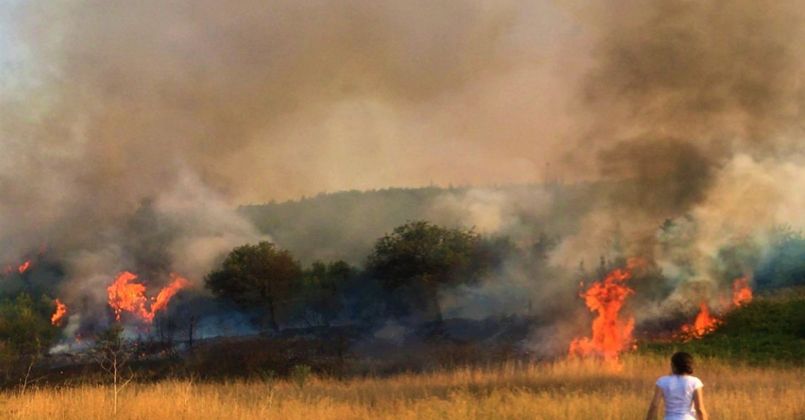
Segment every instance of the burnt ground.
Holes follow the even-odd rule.
[[[452,319],[410,327],[397,324],[387,324],[380,327],[342,326],[285,329],[277,333],[230,337],[220,337],[197,340],[190,346],[185,342],[161,342],[155,339],[132,342],[127,352],[128,365],[126,371],[132,373],[138,381],[146,382],[170,378],[192,378],[215,380],[287,375],[295,366],[306,365],[319,375],[342,378],[367,375],[381,376],[400,372],[423,371],[470,365],[487,365],[509,360],[531,360],[538,357],[528,350],[528,337],[537,320],[525,317],[502,317],[482,320]],[[32,370],[29,380],[39,385],[65,385],[102,382],[107,378],[90,351],[70,352],[45,356]]]

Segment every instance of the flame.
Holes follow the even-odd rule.
[[[683,338],[699,338],[715,330],[721,323],[720,319],[711,315],[707,303],[703,301],[700,304],[700,310],[692,324],[687,324],[682,326],[681,330]],[[750,302],[753,296],[751,288],[749,286],[749,279],[746,275],[738,278],[733,282],[732,291],[732,307],[739,307]]]
[[[709,308],[706,302],[702,301],[700,304],[700,310],[692,324],[683,325],[682,330],[682,334],[690,338],[699,338],[715,330],[721,321],[710,314]]]
[[[26,272],[31,266],[31,261],[29,260],[27,260],[20,265],[19,264],[18,270],[20,274],[22,274]]]
[[[619,268],[610,272],[600,281],[596,281],[585,291],[581,295],[590,311],[598,313],[592,325],[592,338],[582,337],[574,339],[569,346],[569,355],[574,356],[594,356],[601,357],[607,363],[618,364],[620,353],[632,347],[633,343],[632,333],[634,326],[634,318],[620,319],[620,312],[628,296],[635,292],[623,284],[632,277],[632,262],[624,269]]]
[[[734,306],[739,307],[747,303],[751,302],[753,295],[751,288],[749,286],[749,280],[747,276],[743,276],[736,279],[733,284],[732,302]]]
[[[54,302],[56,308],[51,318],[51,322],[54,326],[58,325],[61,321],[66,315],[68,311],[68,307],[57,298]]]
[[[172,282],[160,291],[154,300],[151,309],[151,319],[159,311],[165,309],[173,296],[181,289],[189,285],[188,280],[175,273],[171,273]]]
[[[115,313],[116,320],[120,320],[122,312],[134,313],[148,323],[152,322],[157,312],[165,309],[173,296],[181,289],[190,284],[186,279],[175,273],[171,273],[172,282],[158,293],[156,297],[151,299],[150,309],[146,307],[149,300],[145,295],[146,288],[143,284],[136,282],[137,275],[129,272],[121,272],[107,289],[108,293],[108,303]]]
[[[138,277],[134,274],[126,271],[119,274],[111,285],[107,288],[108,294],[108,303],[115,313],[115,318],[119,321],[123,311],[135,313],[141,316],[148,314],[145,308],[146,299],[144,295],[145,290],[145,286],[139,283],[133,282]]]

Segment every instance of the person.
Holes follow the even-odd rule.
[[[651,420],[656,420],[659,403],[662,397],[665,404],[665,420],[708,420],[708,415],[704,407],[702,391],[703,384],[699,378],[693,376],[693,358],[690,354],[683,352],[676,352],[671,358],[671,365],[672,375],[662,376],[657,380],[654,393],[646,419]]]

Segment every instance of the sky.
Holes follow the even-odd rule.
[[[58,143],[59,155],[80,155],[82,160],[101,159],[128,169],[119,159],[137,159],[137,169],[162,180],[166,166],[187,166],[218,191],[241,203],[288,199],[329,191],[427,185],[485,185],[541,181],[559,165],[550,163],[562,158],[554,152],[568,139],[570,85],[580,72],[582,22],[573,16],[572,8],[548,1],[415,2],[265,2],[245,0],[221,6],[219,2],[120,2],[64,1],[44,3],[15,1],[3,3],[2,55],[5,93],[21,100],[10,104],[16,119],[7,118],[5,142],[39,143],[19,152],[33,155]],[[34,118],[41,124],[23,132],[13,125]]]
[[[803,169],[805,26],[800,1],[578,0],[383,1],[201,0],[63,0],[40,2],[18,0],[0,2],[0,90],[0,243],[24,243],[32,247],[46,237],[81,242],[100,234],[109,236],[146,201],[177,207],[176,195],[198,206],[218,207],[291,199],[339,190],[436,185],[484,186],[530,182],[602,180],[617,186],[589,222],[591,228],[629,219],[642,231],[708,203],[715,220],[737,205],[713,201],[724,192],[784,173],[796,182],[775,184],[760,212],[789,207]]]

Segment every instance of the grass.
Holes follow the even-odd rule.
[[[122,401],[118,418],[125,419],[393,419],[643,419],[656,377],[667,373],[667,359],[649,355],[635,355],[625,358],[623,368],[618,371],[604,368],[594,363],[565,361],[556,363],[524,364],[513,363],[489,368],[467,368],[440,372],[402,374],[384,378],[358,378],[343,381],[313,377],[302,384],[269,378],[263,381],[204,382],[170,380],[149,384],[133,384],[121,394]],[[805,367],[762,367],[707,359],[699,362],[697,375],[704,381],[707,406],[713,419],[788,419],[805,418]],[[33,389],[22,395],[10,391],[0,394],[0,419],[105,419],[111,417],[111,390],[94,384],[72,387]]]
[[[728,312],[717,330],[699,340],[692,340],[684,343],[674,342],[650,342],[640,346],[641,351],[668,354],[678,350],[687,351],[693,354],[746,361],[754,364],[767,365],[772,363],[801,364],[805,361],[805,288],[784,290],[776,294],[757,298],[750,304]]]

